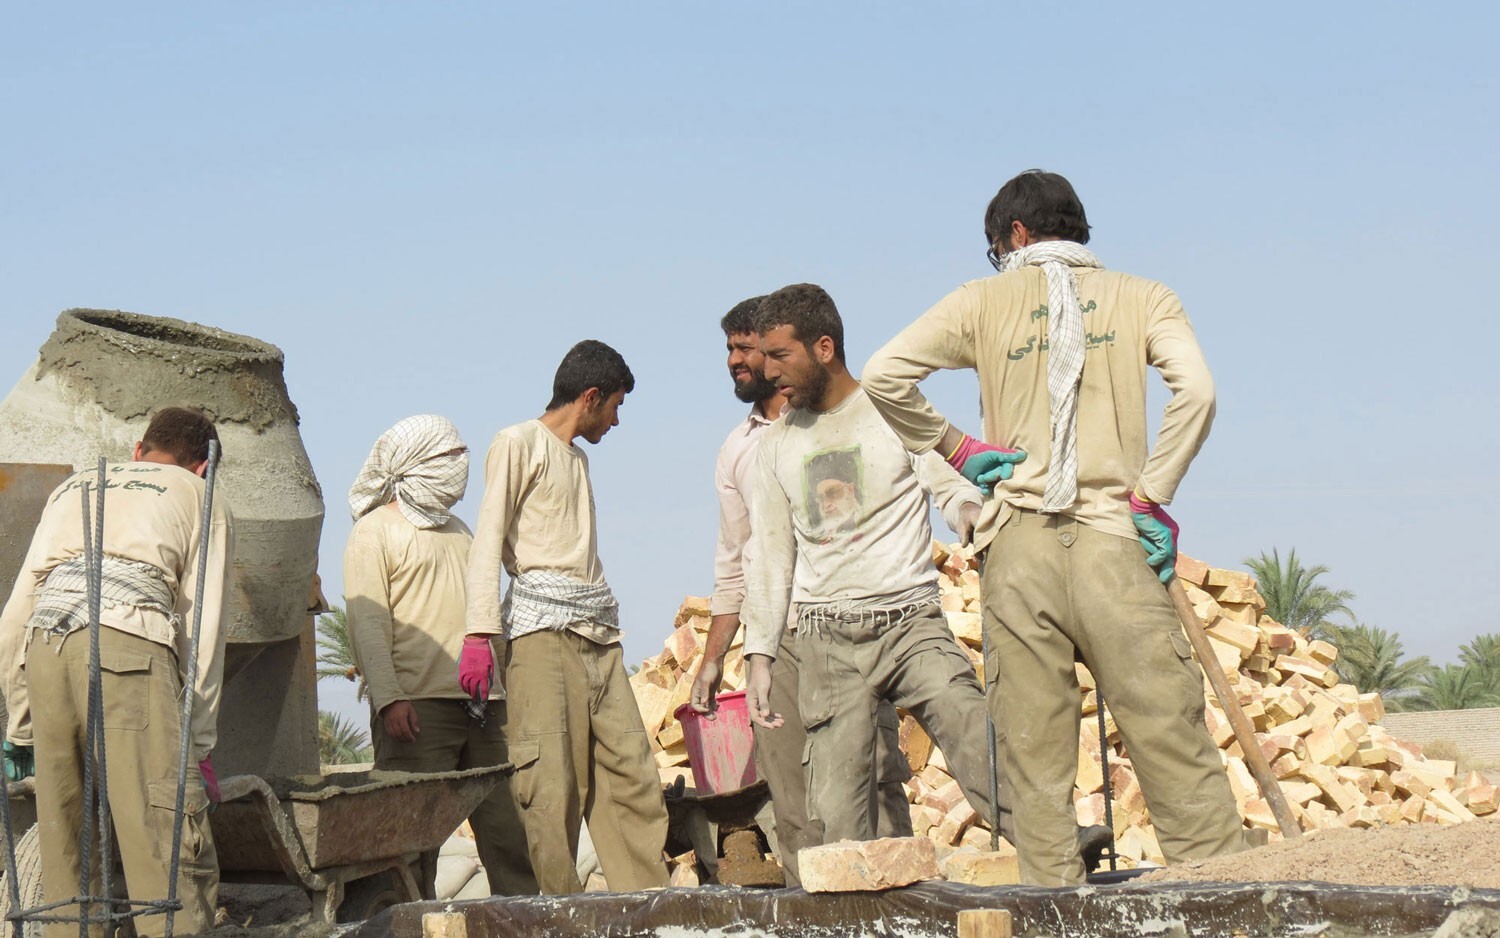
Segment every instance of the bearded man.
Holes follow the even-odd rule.
[[[764,297],[758,296],[738,303],[721,319],[736,398],[752,405],[749,413],[729,434],[720,449],[714,477],[720,512],[711,624],[689,699],[696,710],[712,718],[726,655],[740,628],[740,611],[746,596],[746,573],[754,564],[750,521],[756,446],[785,409],[786,399],[764,374],[764,360],[753,318]],[[774,732],[754,723],[756,770],[771,790],[777,849],[789,886],[799,886],[798,850],[824,843],[822,825],[809,816],[803,758],[807,737],[798,712],[799,672],[794,619],[784,631],[775,664],[773,708],[784,716],[784,725]],[[909,805],[903,785],[911,772],[899,745],[899,719],[893,706],[883,702],[876,712],[877,742],[873,757],[879,782],[873,822],[877,836],[909,836],[912,832]]]
[[[970,805],[1010,839],[1011,821],[1001,778],[999,811],[990,803],[984,694],[939,605],[938,573],[932,562],[929,507],[934,496],[948,523],[965,541],[980,511],[981,495],[938,456],[912,457],[872,406],[844,362],[843,323],[830,296],[814,284],[797,284],[768,295],[755,314],[767,378],[787,401],[790,411],[764,432],[755,455],[749,600],[741,611],[746,625],[747,701],[752,721],[772,734],[786,731],[788,712],[774,704],[780,660],[791,646],[801,662],[795,717],[807,730],[805,770],[810,815],[822,824],[825,841],[874,838],[877,832],[877,712],[882,704],[907,709],[941,748]],[[824,523],[816,488],[827,465],[847,465],[840,474],[855,491],[839,501],[853,510],[833,531]],[[797,627],[795,644],[783,640],[794,602]]]

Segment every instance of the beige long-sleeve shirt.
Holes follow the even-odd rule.
[[[935,454],[911,455],[880,415],[861,388],[825,413],[795,409],[760,434],[751,524],[756,561],[749,571],[749,597],[740,612],[746,631],[744,653],[776,656],[792,604],[878,604],[883,597],[902,602],[927,592],[937,598],[937,571],[932,562],[928,496],[932,496],[951,527],[958,529],[963,504],[980,504],[979,492]]]
[[[436,529],[417,528],[398,511],[386,505],[368,512],[356,522],[347,543],[344,562],[344,578],[349,632],[356,661],[364,677],[377,713],[394,701],[433,698],[461,699],[466,696],[457,681],[457,665],[465,633],[466,598],[465,580],[472,535],[465,523],[453,517]],[[491,691],[491,699],[501,699],[498,689]]]
[[[1169,503],[1209,432],[1215,408],[1213,380],[1177,295],[1160,283],[1105,269],[1074,268],[1086,331],[1086,354],[1077,407],[1078,501],[1065,513],[1096,529],[1125,537],[1136,537],[1126,499],[1137,483],[1154,502]],[[919,391],[918,382],[937,369],[973,368],[979,375],[984,439],[994,444],[1024,449],[1029,456],[987,501],[975,542],[986,546],[1014,507],[1039,510],[1050,466],[1050,400],[1047,386],[1048,300],[1045,276],[1040,268],[1030,267],[963,284],[880,349],[864,368],[863,383],[875,406],[914,453],[933,449],[950,426]],[[1148,455],[1146,403],[1148,365],[1157,368],[1171,392],[1154,450]]]
[[[533,570],[559,573],[586,584],[604,584],[604,571],[598,556],[594,503],[586,454],[576,445],[563,442],[537,418],[499,431],[491,445],[485,463],[485,489],[467,569],[467,634],[503,635],[501,569],[513,577]],[[570,624],[567,628],[601,645],[619,641],[619,630],[586,619]]]
[[[159,568],[175,599],[173,608],[178,624],[159,611],[118,604],[102,605],[100,624],[173,648],[181,664],[187,661],[195,608],[201,518],[205,480],[180,467],[149,462],[107,464],[108,487],[105,498],[104,553]],[[50,495],[22,567],[0,619],[0,653],[9,658],[3,664],[9,713],[7,737],[19,744],[31,745],[30,711],[27,702],[25,661],[28,655],[52,653],[48,645],[23,633],[35,607],[36,594],[54,568],[84,552],[84,519],[79,487],[97,480],[97,470],[91,469],[74,474]],[[193,761],[201,761],[216,745],[218,712],[223,680],[224,638],[222,627],[234,547],[232,514],[220,490],[213,501],[198,653],[198,672],[191,734]],[[188,668],[180,664],[184,684]]]
[[[715,488],[719,504],[719,529],[714,568],[714,587],[709,610],[714,616],[739,613],[746,594],[746,570],[753,562],[749,506],[753,496],[755,462],[754,455],[763,430],[774,423],[762,415],[758,405],[752,408],[748,416],[729,433],[719,451],[715,471]]]

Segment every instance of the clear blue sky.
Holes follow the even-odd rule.
[[[19,379],[63,308],[87,305],[186,318],[261,337],[285,349],[287,379],[328,505],[321,562],[334,598],[349,524],[343,495],[374,438],[398,418],[424,411],[451,416],[479,455],[497,429],[540,413],[557,360],[575,340],[594,336],[620,348],[639,378],[617,428],[592,453],[604,566],[622,602],[629,661],[658,651],[682,595],[709,591],[716,515],[710,480],[716,446],[745,409],[731,397],[716,319],[739,299],[804,279],[824,284],[843,310],[853,366],[960,281],[988,274],[980,222],[987,199],[1014,172],[1037,165],[1068,174],[1085,202],[1103,263],[1166,282],[1181,293],[1219,382],[1219,419],[1175,506],[1186,550],[1223,567],[1276,545],[1332,567],[1327,583],[1355,590],[1360,618],[1400,632],[1409,651],[1447,660],[1475,633],[1495,631],[1500,385],[1493,353],[1493,298],[1482,289],[1500,243],[1494,5],[1185,6],[1146,14],[1114,5],[921,4],[303,4],[13,5],[0,32],[0,318],[0,381]],[[975,381],[960,374],[929,382],[934,398],[958,423],[975,424]],[[483,484],[478,461],[462,515],[472,521]],[[347,689],[325,687],[327,702],[348,709]]]

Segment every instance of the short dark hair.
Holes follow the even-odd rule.
[[[620,391],[628,393],[634,390],[634,377],[622,356],[616,350],[602,342],[590,339],[581,341],[574,345],[563,358],[554,377],[552,399],[545,410],[551,411],[576,401],[590,388],[597,388],[604,399]]]
[[[835,357],[841,362],[845,361],[843,327],[841,317],[831,296],[820,286],[807,283],[786,286],[764,298],[754,317],[755,330],[762,334],[783,325],[790,325],[796,337],[810,350],[813,344],[824,335],[830,337],[835,345]]]
[[[755,332],[754,315],[767,296],[761,295],[744,300],[737,304],[727,313],[722,318],[720,324],[726,337]]]
[[[163,408],[153,416],[141,440],[143,452],[160,452],[168,455],[179,465],[185,468],[208,459],[210,442],[219,440],[215,425],[205,412],[199,409],[172,406]]]
[[[984,228],[987,245],[992,246],[1010,233],[1013,221],[1019,221],[1036,236],[1054,237],[1087,244],[1090,227],[1080,200],[1069,181],[1061,175],[1038,169],[1029,169],[1006,182],[990,202],[985,213]]]

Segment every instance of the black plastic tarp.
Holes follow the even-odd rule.
[[[394,907],[350,933],[358,938],[422,938],[422,914],[443,910],[465,915],[468,938],[495,938],[518,935],[690,938],[717,936],[784,936],[788,938],[831,938],[835,936],[955,936],[958,911],[1000,907],[1012,912],[1016,936],[1051,936],[1055,938],[1118,938],[1122,936],[1251,936],[1317,936],[1323,938],[1432,935],[1458,909],[1468,921],[1483,921],[1500,930],[1500,891],[1445,887],[1378,888],[1312,883],[1234,884],[1136,884],[1058,889],[965,886],[942,881],[882,892],[811,894],[798,890],[755,890],[716,886],[624,894],[602,893],[563,897],[496,898],[469,902],[426,902]],[[1471,927],[1452,932],[1455,937],[1473,934]]]

